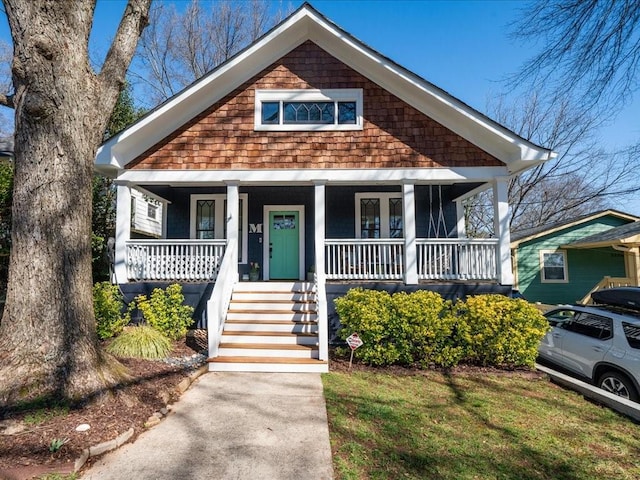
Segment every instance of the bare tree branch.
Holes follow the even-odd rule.
[[[104,88],[120,90],[124,84],[126,71],[136,50],[137,42],[148,22],[148,16],[151,0],[129,0],[120,23],[114,39],[108,52],[99,77]]]
[[[638,88],[638,70],[640,66],[640,3],[636,0],[575,0],[560,2],[550,2],[546,0],[537,0],[530,5],[522,19],[514,25],[513,37],[542,43],[541,51],[529,60],[510,81],[510,86],[531,85],[545,85],[550,96],[561,99],[568,91],[572,91],[584,110],[596,111],[601,115],[611,116],[619,106],[627,102]]]
[[[559,153],[556,158],[534,168],[511,180],[509,187],[510,220],[512,230],[528,228],[572,218],[607,206],[614,197],[619,200],[640,190],[636,173],[640,165],[640,144],[619,152],[609,153],[600,149],[595,133],[600,123],[597,117],[577,107],[568,96],[559,100],[545,97],[541,92],[534,91],[529,96],[508,104],[504,97],[494,98],[488,109],[492,117],[526,139],[538,144],[547,145]],[[487,191],[469,200],[466,207],[467,231],[482,237],[493,233],[492,201]]]
[[[175,8],[159,3],[153,6],[150,13],[150,27],[146,29],[140,41],[135,61],[137,66],[131,73],[134,80],[143,85],[151,102],[158,103],[174,95],[195,80],[201,77],[232,56],[258,37],[275,21],[269,14],[268,3],[257,0],[247,2],[226,0],[217,2],[201,2],[192,0],[181,14]]]

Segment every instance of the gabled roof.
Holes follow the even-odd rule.
[[[556,153],[527,141],[434,85],[402,67],[361,42],[322,15],[306,2],[287,18],[248,47],[159,106],[125,130],[117,134],[99,147],[96,159],[97,168],[104,171],[121,168],[239,86],[304,42],[310,40],[336,58],[433,119],[505,163],[509,173],[516,173],[555,157]]]
[[[609,246],[613,245],[635,247],[640,246],[640,221],[635,222],[612,228],[606,231],[591,235],[582,239],[563,246],[565,248],[596,248]]]
[[[533,228],[512,232],[511,237],[511,248],[516,248],[519,244],[569,228],[606,216],[612,216],[633,222],[640,221],[640,217],[612,209],[607,209],[577,217],[573,219],[544,225]]]

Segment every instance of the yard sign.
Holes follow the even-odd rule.
[[[353,334],[348,337],[347,337],[346,341],[349,346],[351,349],[351,353],[349,366],[349,370],[351,370],[354,351],[364,343],[357,333],[353,333]]]

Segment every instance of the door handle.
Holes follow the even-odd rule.
[[[602,352],[603,350],[601,346],[596,345],[592,345],[592,349],[597,352]]]

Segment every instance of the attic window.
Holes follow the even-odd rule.
[[[255,130],[290,131],[362,130],[362,89],[332,89],[330,90],[256,90],[255,119]]]

